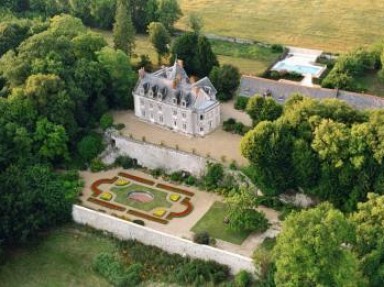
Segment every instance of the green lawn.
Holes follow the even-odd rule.
[[[53,231],[38,244],[32,244],[26,248],[22,248],[12,251],[6,264],[0,267],[0,286],[15,287],[27,286],[30,287],[64,287],[73,286],[92,287],[96,286],[99,287],[110,286],[105,280],[93,272],[92,267],[92,260],[99,252],[115,252],[118,250],[112,240],[90,233],[86,233],[83,228],[80,229],[74,226],[68,226]]]
[[[116,195],[115,202],[119,203],[138,209],[145,211],[149,211],[155,208],[159,207],[168,208],[172,206],[170,202],[166,200],[168,193],[155,189],[136,184],[131,184],[126,187],[112,187],[111,190]],[[154,196],[154,200],[146,203],[142,203],[129,199],[127,195],[131,191],[142,191],[150,193]]]
[[[380,79],[377,73],[368,73],[368,74],[362,77],[356,79],[356,83],[360,86],[365,90],[365,93],[374,95],[384,97],[384,81]]]
[[[237,232],[229,230],[228,224],[224,223],[224,219],[227,215],[227,204],[220,202],[215,202],[209,210],[195,225],[191,230],[196,233],[199,232],[206,231],[213,237],[221,240],[240,245],[250,234],[249,232]]]
[[[196,12],[203,18],[204,24],[203,32],[212,33],[225,36],[245,38],[274,43],[311,48],[317,48],[329,51],[338,52],[348,50],[369,44],[384,38],[384,21],[382,21],[384,8],[384,1],[380,0],[363,1],[359,0],[331,0],[319,1],[297,0],[288,1],[284,0],[197,0],[193,1],[187,0],[179,0],[184,16],[177,24],[177,28],[186,29],[186,22],[188,15],[192,12]]]

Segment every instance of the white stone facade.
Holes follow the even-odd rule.
[[[180,63],[176,62],[174,66],[170,67],[165,67],[149,75],[142,70],[140,72],[140,78],[133,92],[135,112],[135,115],[141,119],[151,123],[156,124],[183,134],[203,136],[215,130],[220,124],[220,105],[216,97],[217,92],[208,78],[204,78],[199,81],[194,83],[187,76]]]

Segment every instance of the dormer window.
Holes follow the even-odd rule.
[[[183,99],[181,103],[182,107],[186,108],[187,103],[186,103],[185,99],[184,101]]]
[[[177,98],[175,96],[173,99],[173,104],[176,105],[177,105]]]
[[[154,93],[152,89],[150,89],[148,95],[151,99],[152,98],[154,97]]]
[[[157,95],[158,100],[162,101],[163,99],[163,94],[160,92],[158,92]]]

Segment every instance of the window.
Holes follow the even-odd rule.
[[[177,116],[177,110],[173,110],[173,115],[176,116]]]
[[[162,106],[160,105],[158,105],[158,110],[161,111],[162,111]]]
[[[146,113],[145,114],[145,110],[141,110],[142,117],[145,117]]]
[[[176,106],[177,102],[177,98],[173,98],[173,104],[175,104]]]
[[[150,109],[153,109],[153,104],[151,102],[149,106],[150,106]]]
[[[204,129],[201,125],[200,130],[201,133],[202,131],[203,133]]]
[[[187,127],[186,123],[183,123],[183,130],[185,130],[186,132]]]
[[[154,114],[152,112],[150,115],[151,119],[154,119]]]
[[[144,94],[144,89],[142,86],[139,90],[139,93],[142,97]]]
[[[184,99],[182,102],[182,105],[185,109],[186,105],[186,101]]]
[[[174,127],[177,127],[177,123],[178,122],[174,121]]]
[[[183,112],[182,115],[183,118],[186,118],[186,112]]]
[[[165,122],[164,121],[164,119],[162,115],[159,117],[160,124],[161,123]]]
[[[200,120],[204,120],[204,115],[201,114],[200,116]]]

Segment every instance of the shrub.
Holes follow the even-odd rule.
[[[185,180],[185,184],[192,186],[197,184],[198,182],[197,178],[191,175]]]
[[[104,130],[105,130],[113,126],[113,118],[111,114],[107,113],[105,113],[105,115],[104,113],[100,119],[100,123],[99,123],[101,128]]]
[[[272,46],[271,44],[271,48],[272,52],[277,53],[282,53],[284,51],[284,47],[280,44],[273,44]]]
[[[269,223],[264,213],[258,211],[254,209],[246,209],[236,208],[230,213],[229,220],[229,224],[231,229],[237,231],[261,232],[263,232],[267,230],[269,226]]]
[[[182,182],[184,178],[183,177],[183,172],[181,171],[176,171],[178,172],[173,172],[170,176],[171,181],[180,182]]]
[[[238,96],[237,96],[235,101],[234,108],[238,110],[245,110],[249,99],[248,97]]]
[[[121,130],[125,128],[125,124],[123,123],[117,123],[119,124],[115,124],[114,127],[116,130]]]
[[[115,161],[115,165],[121,166],[125,169],[128,169],[133,168],[137,166],[137,164],[136,160],[131,158],[128,156],[119,156]]]
[[[234,279],[235,287],[247,287],[251,285],[252,281],[252,275],[248,272],[244,270],[241,270],[240,272],[236,274]]]
[[[150,171],[150,173],[154,178],[158,178],[160,176],[164,175],[165,173],[164,169],[160,168],[156,168],[156,169]]]
[[[207,189],[210,190],[217,188],[219,185],[220,180],[223,178],[224,174],[223,166],[221,164],[217,163],[216,164],[208,163],[207,168],[207,172],[203,179],[204,180],[204,184]]]
[[[175,274],[176,282],[182,285],[189,284],[193,284],[196,286],[200,286],[204,285],[204,282],[213,282],[214,284],[218,284],[222,282],[228,278],[229,274],[229,267],[222,265],[212,261],[193,260],[183,265],[179,266],[176,270]]]
[[[143,226],[145,226],[145,222],[144,221],[139,219],[136,219],[132,221],[133,223]]]
[[[193,237],[193,242],[200,244],[209,245],[210,243],[210,236],[208,232],[204,231],[196,233],[195,233]]]
[[[94,159],[91,161],[90,168],[92,172],[97,172],[102,171],[106,169],[107,169],[107,165],[106,165],[99,159]]]

